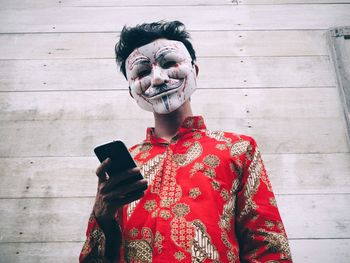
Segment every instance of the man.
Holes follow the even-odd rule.
[[[116,48],[116,55],[122,71],[128,81],[130,94],[141,108],[153,112],[156,127],[147,129],[147,137],[143,142],[132,147],[130,151],[139,167],[109,178],[105,172],[112,160],[107,159],[98,168],[96,173],[99,178],[96,200],[87,230],[87,239],[80,256],[80,262],[292,262],[287,237],[277,208],[275,199],[255,141],[251,137],[224,132],[207,130],[202,117],[192,115],[190,97],[195,90],[198,67],[195,63],[196,58],[194,49],[189,41],[189,35],[180,21],[144,24],[131,28],[124,27]],[[143,174],[145,179],[132,183],[124,179]]]

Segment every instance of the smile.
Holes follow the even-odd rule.
[[[159,98],[164,96],[175,92],[180,89],[183,85],[184,83],[184,79],[178,79],[180,80],[176,80],[176,82],[171,84],[164,84],[160,86],[152,87],[148,88],[143,94],[144,97],[150,100],[159,99]]]

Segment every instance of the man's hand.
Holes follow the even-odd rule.
[[[141,198],[144,194],[144,192],[147,188],[147,180],[144,179],[135,181],[129,178],[140,176],[140,168],[134,168],[109,177],[106,172],[106,170],[111,164],[112,160],[108,158],[96,169],[96,174],[99,178],[98,185],[98,189],[94,206],[93,211],[97,220],[101,225],[102,228],[107,228],[106,231],[113,223],[115,214],[118,208],[122,207],[124,205]]]

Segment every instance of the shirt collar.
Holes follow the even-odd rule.
[[[206,124],[205,126],[204,120],[202,116],[190,116],[185,118],[185,119],[181,125],[175,137],[178,137],[189,132],[192,132],[197,130],[206,129]],[[155,133],[155,128],[153,127],[148,127],[146,133],[146,138],[143,143],[164,143],[168,144],[169,143],[165,140],[156,136]]]

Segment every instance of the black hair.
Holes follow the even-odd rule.
[[[120,70],[126,78],[125,61],[132,52],[137,48],[150,43],[158,39],[162,38],[179,41],[183,43],[187,49],[192,59],[192,63],[194,63],[196,59],[195,51],[190,41],[190,34],[186,31],[185,26],[182,22],[178,21],[172,21],[168,22],[164,21],[160,21],[156,22],[150,23],[145,23],[138,25],[134,27],[128,27],[124,26],[121,32],[119,41],[115,47],[116,60],[118,65],[120,66]]]

